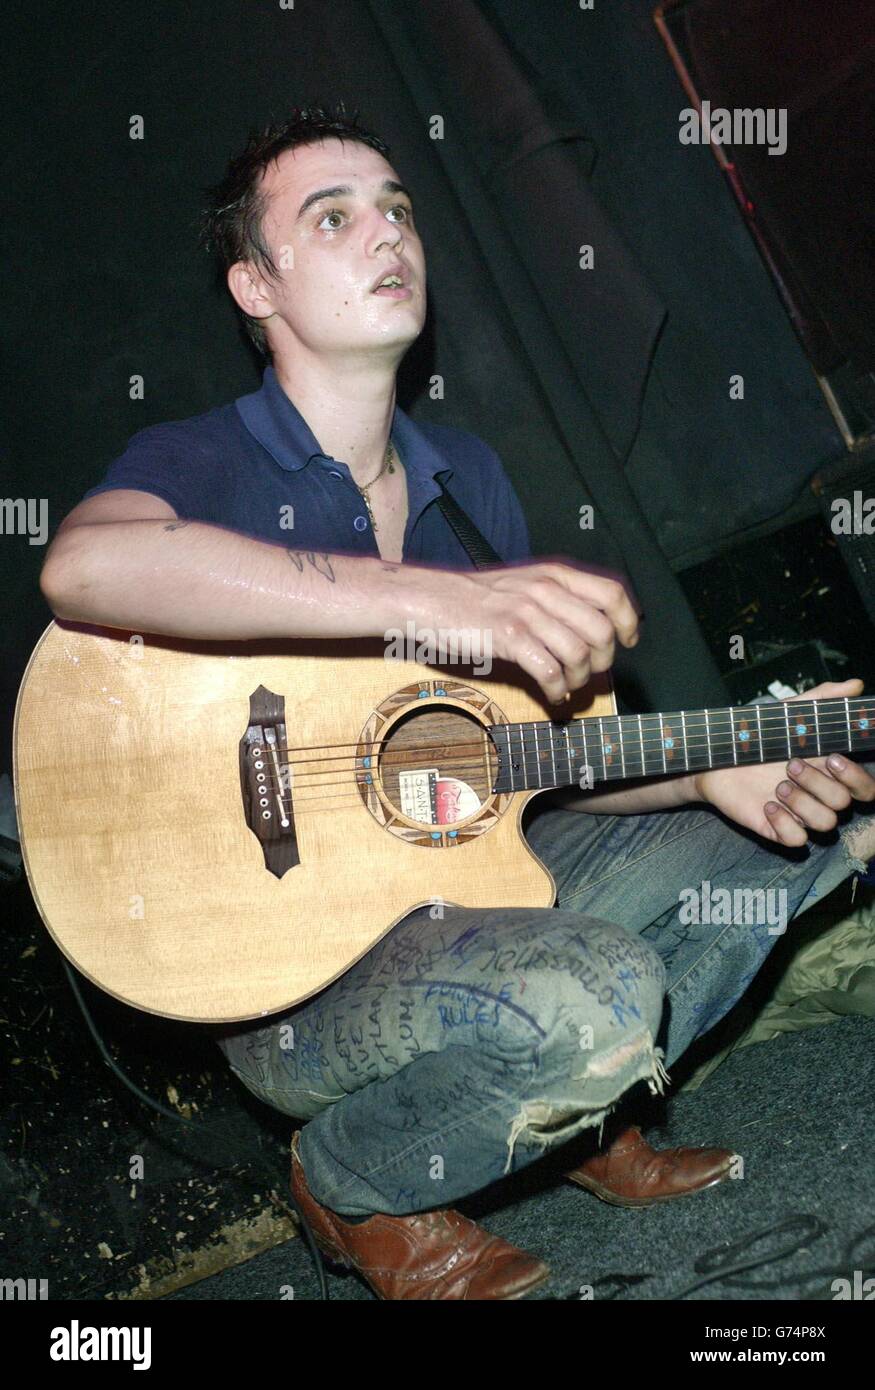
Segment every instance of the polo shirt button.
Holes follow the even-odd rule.
[[[368,525],[367,519],[363,516],[359,516],[355,518],[353,525],[358,532],[364,531]]]

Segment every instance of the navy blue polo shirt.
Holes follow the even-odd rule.
[[[265,540],[299,549],[377,556],[379,552],[367,510],[346,463],[326,455],[298,410],[282,389],[272,366],[266,368],[260,390],[199,416],[149,427],[132,436],[123,454],[110,464],[102,482],[85,493],[86,498],[118,487],[150,492],[166,500],[180,517],[219,525]],[[470,569],[473,564],[435,503],[441,491],[439,477],[505,562],[530,558],[528,531],[520,504],[497,454],[480,438],[453,427],[416,423],[396,405],[390,435],[406,469],[409,510],[403,546],[403,561]]]

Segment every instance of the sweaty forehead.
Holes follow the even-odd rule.
[[[294,213],[310,192],[319,188],[349,185],[360,191],[376,188],[387,178],[398,179],[397,173],[384,157],[375,150],[358,142],[329,139],[312,145],[300,146],[284,151],[265,171],[262,177],[262,187],[274,206],[282,202],[284,212],[294,201]]]

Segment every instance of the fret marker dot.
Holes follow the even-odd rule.
[[[613,750],[611,744],[604,744],[604,750],[606,754],[611,754]]]
[[[673,738],[668,738],[664,740],[664,744],[667,749],[673,748],[674,742]]]
[[[858,720],[858,724],[861,729],[865,729],[869,727],[869,718],[862,718]]]
[[[747,730],[741,730],[739,733],[739,737],[740,741],[749,741],[750,737],[750,732]]]
[[[797,735],[801,736],[807,733],[807,726],[801,723],[796,725],[796,731]]]

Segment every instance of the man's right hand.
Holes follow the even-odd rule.
[[[634,647],[639,639],[639,611],[622,579],[610,573],[581,567],[572,562],[552,560],[464,573],[433,572],[435,582],[415,596],[416,624],[435,628],[477,631],[488,639],[493,657],[515,663],[538,683],[550,703],[559,704],[567,694],[585,686],[591,675],[612,667],[617,637],[625,647]]]

